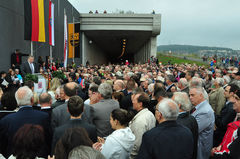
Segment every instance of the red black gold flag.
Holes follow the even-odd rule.
[[[44,10],[44,0],[24,0],[24,17],[25,21],[24,28],[24,39],[27,40],[42,42],[45,42],[45,29]]]

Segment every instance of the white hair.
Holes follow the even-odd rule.
[[[105,83],[100,84],[99,88],[98,86],[98,91],[104,99],[108,99],[111,98],[112,94],[112,89],[111,85],[105,82]]]
[[[179,83],[181,83],[181,84],[184,88],[188,86],[188,80],[187,82],[186,78],[180,78]]]
[[[224,84],[224,79],[222,78],[217,77],[214,81],[215,81],[221,86],[225,85]]]
[[[15,96],[18,106],[31,105],[31,98],[33,97],[33,93],[31,89],[29,87],[25,86],[21,87],[16,91]]]
[[[178,106],[172,99],[168,99],[166,98],[162,100],[158,105],[158,111],[161,112],[161,113],[165,120],[176,120],[178,116],[179,110]]]
[[[154,83],[152,83],[148,85],[148,91],[151,93],[155,92],[154,91]]]
[[[191,103],[188,96],[186,92],[174,92],[174,100],[179,106],[180,104],[180,109],[184,111],[190,111],[191,107]]]
[[[228,84],[229,84],[231,80],[230,77],[225,75],[226,76],[223,76],[224,81]]]
[[[197,77],[193,77],[190,82],[190,84],[189,82],[190,87],[202,87],[203,85],[203,80],[202,79]]]

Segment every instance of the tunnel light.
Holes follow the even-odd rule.
[[[92,40],[89,40],[89,44],[92,44]]]

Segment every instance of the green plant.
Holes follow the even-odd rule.
[[[53,79],[54,78],[58,78],[63,80],[65,77],[63,72],[59,71],[54,71],[52,74]]]
[[[38,83],[38,76],[36,75],[30,74],[26,74],[25,78],[24,76],[24,81],[33,81],[34,83]]]

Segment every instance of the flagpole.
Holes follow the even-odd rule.
[[[52,59],[52,45],[50,45],[50,62],[52,63],[53,62]]]
[[[31,41],[31,56],[33,56],[33,41]]]
[[[75,45],[74,41],[75,35],[75,29],[74,18],[73,11],[73,7],[72,5],[72,9],[73,23],[73,59],[72,59],[74,63],[75,53]]]

